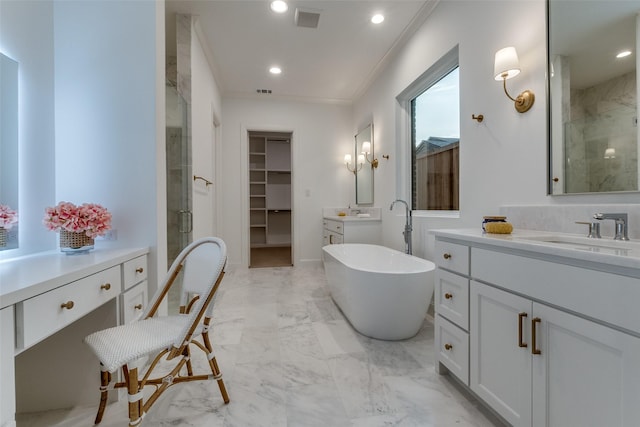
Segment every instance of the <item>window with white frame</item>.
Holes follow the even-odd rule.
[[[407,151],[407,160],[410,160],[411,173],[407,183],[411,185],[412,209],[426,211],[459,211],[459,161],[460,127],[459,76],[458,53],[457,46],[431,67],[399,96],[398,100],[408,115],[405,125],[409,128],[402,133],[402,143]]]

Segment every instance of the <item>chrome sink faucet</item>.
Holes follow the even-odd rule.
[[[405,253],[412,255],[412,213],[406,201],[398,199],[393,201],[390,206],[390,210],[393,210],[395,203],[401,203],[405,205],[405,214],[406,218],[405,227],[403,232],[405,244]]]
[[[628,215],[625,213],[596,213],[593,217],[594,219],[599,220],[610,219],[615,221],[615,235],[614,240],[619,240],[628,241]]]

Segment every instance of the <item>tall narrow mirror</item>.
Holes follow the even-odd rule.
[[[368,162],[374,158],[373,129],[373,125],[370,124],[358,132],[355,137],[356,156],[365,152],[364,148],[368,148],[370,152],[367,156],[369,161],[365,161],[361,169],[356,172],[356,204],[363,205],[373,204],[374,192],[373,188],[374,184],[374,166]],[[368,142],[368,147],[366,146]]]
[[[18,63],[4,55],[0,53],[0,250],[13,249],[18,247],[17,215],[18,203]]]
[[[638,27],[640,7],[640,0],[548,0],[548,52],[549,124],[549,194],[559,194],[639,191],[637,106],[638,90],[636,78]]]

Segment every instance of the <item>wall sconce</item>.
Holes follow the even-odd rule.
[[[349,171],[355,174],[360,170],[361,170],[363,165],[365,161],[365,156],[362,154],[358,155],[357,160],[358,164],[352,168],[349,167],[350,162],[351,164],[352,158],[351,154],[346,154],[344,158],[344,162],[346,166]]]
[[[616,156],[615,148],[606,148],[604,155],[604,159],[612,159],[616,157],[615,154]]]
[[[371,143],[368,141],[366,141],[362,143],[362,152],[364,155],[365,160],[372,165],[372,168],[377,168],[378,166],[378,161],[376,158],[372,158],[372,160],[369,160],[368,154],[369,155],[371,151]]]
[[[523,113],[529,110],[534,103],[535,97],[534,93],[529,90],[526,90],[519,94],[515,99],[508,94],[506,87],[506,80],[516,76],[520,73],[519,63],[517,53],[514,47],[506,47],[495,53],[495,60],[494,73],[496,81],[503,80],[504,91],[508,98],[515,102],[515,108],[518,112]]]

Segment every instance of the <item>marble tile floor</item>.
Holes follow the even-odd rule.
[[[355,332],[331,299],[321,267],[241,269],[228,272],[220,288],[216,302],[212,340],[231,400],[230,404],[224,406],[216,382],[195,382],[173,386],[156,403],[143,421],[143,426],[246,427],[358,427],[403,426],[420,427],[473,426],[478,427],[500,425],[498,421],[448,376],[439,376],[434,369],[433,323],[427,318],[421,331],[412,339],[394,342],[370,339]],[[92,425],[96,407],[80,407],[67,410],[24,415],[18,418],[18,427],[62,426],[75,427]],[[125,400],[108,405],[101,427],[127,426],[127,410]],[[195,366],[206,366],[206,361],[194,352]]]

